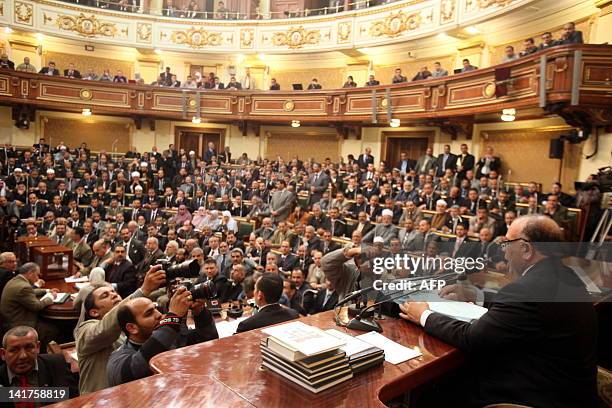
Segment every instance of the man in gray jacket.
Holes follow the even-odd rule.
[[[108,284],[91,285],[89,294],[85,296],[82,311],[82,320],[77,326],[75,333],[75,341],[80,375],[79,386],[80,394],[82,395],[103,389],[108,387],[106,368],[108,360],[112,352],[123,344],[124,339],[120,339],[121,329],[117,320],[117,313],[120,307],[125,304],[131,299],[147,296],[165,282],[165,273],[161,269],[161,265],[156,265],[147,272],[142,287],[127,298],[122,300],[120,295]]]
[[[152,357],[165,351],[218,338],[218,335],[212,313],[204,307],[204,301],[200,299],[194,302],[191,293],[183,287],[177,290],[170,300],[168,313],[164,316],[157,310],[155,304],[149,299],[145,298],[131,299],[119,308],[117,317],[121,328],[127,337],[127,342],[112,354],[108,362],[107,371],[109,386],[114,386],[152,375],[149,362]],[[194,310],[195,330],[187,330],[185,323],[185,316],[190,308]]]
[[[398,229],[392,223],[393,215],[393,211],[389,209],[384,209],[382,212],[382,223],[378,224],[375,228],[369,231],[363,238],[363,243],[372,243],[375,237],[382,237],[385,245],[388,245],[390,240],[398,237]]]
[[[320,201],[322,196],[323,192],[327,190],[330,181],[329,177],[326,173],[322,171],[320,166],[317,162],[312,165],[312,173],[309,178],[310,195],[309,206]]]
[[[278,191],[272,194],[270,205],[271,214],[274,222],[277,223],[286,219],[289,215],[296,198],[296,194],[293,192],[287,189],[287,183],[283,180],[278,180],[277,183]]]

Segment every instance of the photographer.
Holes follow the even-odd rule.
[[[108,382],[110,387],[152,375],[149,365],[149,360],[154,356],[168,350],[198,343],[218,338],[217,332],[212,313],[204,307],[204,301],[199,299],[194,302],[191,293],[185,287],[179,287],[170,300],[169,311],[164,317],[157,309],[151,300],[144,298],[132,299],[119,308],[117,316],[121,329],[127,337],[127,342],[110,356],[107,367]],[[185,318],[190,307],[192,308],[196,328],[192,330],[186,330]]]

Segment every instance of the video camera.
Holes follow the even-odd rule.
[[[193,284],[188,278],[198,277],[200,272],[200,266],[197,260],[186,261],[172,266],[170,261],[166,259],[158,259],[157,264],[162,266],[162,270],[166,273],[166,279],[167,295],[171,298],[179,287],[185,287],[191,294],[194,300],[200,299],[205,300],[211,300],[217,297],[217,292],[215,284],[211,281],[204,282],[197,284]]]

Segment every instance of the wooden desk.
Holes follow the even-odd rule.
[[[70,400],[51,405],[55,408],[79,407],[171,407],[175,408],[208,407],[225,407],[234,408],[252,406],[245,399],[216,379],[209,375],[184,375],[176,373],[154,375],[153,376],[96,392]]]
[[[18,260],[21,264],[32,261],[30,252],[32,247],[43,246],[56,245],[56,242],[52,240],[46,236],[40,236],[36,237],[18,237],[16,243],[16,252]]]
[[[455,369],[463,364],[464,356],[459,350],[428,335],[420,327],[397,319],[388,318],[381,321],[385,336],[406,346],[419,348],[424,355],[395,366],[387,363],[363,373],[348,381],[318,394],[312,393],[275,374],[261,368],[261,355],[258,343],[264,335],[258,330],[162,353],[151,360],[151,368],[157,373],[187,375],[205,373],[215,378],[256,407],[285,407],[289,406],[320,407],[382,407],[386,401]],[[332,311],[300,319],[306,323],[325,329],[336,328],[354,335],[362,333],[335,326]],[[180,384],[188,384],[183,380]]]
[[[75,309],[74,303],[71,299],[65,302],[60,304],[52,304],[44,308],[41,312],[42,317],[55,320],[78,320],[81,311]],[[45,288],[56,288],[60,290],[60,292],[67,293],[79,293],[75,285],[71,283],[66,283],[63,278],[56,280],[45,281]]]

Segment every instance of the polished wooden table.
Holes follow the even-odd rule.
[[[69,300],[60,304],[52,304],[44,308],[41,312],[41,316],[48,319],[57,320],[78,320],[81,311],[76,309],[73,300]],[[73,294],[78,292],[78,290],[74,284],[65,282],[64,279],[59,279],[55,280],[50,280],[45,282],[44,288],[57,288],[60,292]]]
[[[261,354],[258,343],[264,334],[257,330],[162,353],[151,360],[150,365],[155,372],[163,374],[197,375],[204,374],[212,376],[254,406],[261,407],[282,407],[293,406],[316,407],[382,407],[383,403],[461,366],[466,358],[459,350],[425,333],[423,329],[402,320],[388,318],[380,322],[384,330],[383,335],[408,347],[417,348],[424,354],[420,357],[397,365],[387,363],[360,374],[348,381],[318,394],[308,391],[261,367]],[[325,329],[334,328],[355,335],[362,333],[336,326],[333,320],[333,312],[331,311],[300,319],[306,323]]]
[[[52,405],[51,406],[56,408],[75,407],[170,407],[175,408],[210,407],[218,408],[223,407],[233,408],[252,406],[245,399],[211,375],[187,375],[175,373],[168,373],[149,377],[131,382]]]

